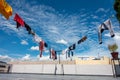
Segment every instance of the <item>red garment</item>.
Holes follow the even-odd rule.
[[[54,50],[52,49],[51,48],[52,59],[56,59],[55,58],[56,55]]]
[[[40,57],[42,57],[42,53],[44,49],[44,41],[40,41],[39,45],[39,49],[41,52],[40,53]]]
[[[20,26],[24,26],[24,22],[22,18],[16,13],[14,19],[15,22],[16,20],[17,24],[20,24],[16,26],[18,27],[17,28]]]

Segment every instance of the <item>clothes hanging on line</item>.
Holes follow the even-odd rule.
[[[76,43],[81,44],[79,43],[84,42],[87,38],[87,36],[85,36]]]
[[[104,30],[109,30],[111,37],[114,37],[115,35],[113,31],[112,26],[110,19],[107,20],[101,24],[98,28],[98,32],[99,44],[102,44],[102,34]]]
[[[24,22],[26,30],[28,31],[28,34],[32,34],[34,37],[35,34],[32,30],[30,26],[26,23]]]
[[[0,13],[7,19],[9,19],[10,16],[12,16],[12,11],[13,13],[12,7],[4,0],[0,0]]]
[[[54,60],[58,59],[57,58],[57,52],[53,49],[51,47],[50,52],[50,58],[52,58]]]
[[[69,49],[70,50],[74,50],[76,48],[76,44],[74,44],[70,46]]]
[[[74,56],[74,54],[72,50],[69,50],[67,54],[68,54],[68,57]]]
[[[34,37],[34,41],[38,43],[40,43],[41,40],[42,42],[42,38],[40,37],[36,34],[32,37]]]
[[[42,53],[44,49],[44,41],[42,41],[44,40],[40,41],[39,46],[40,53],[40,57],[42,57]]]
[[[16,20],[17,27],[15,28],[19,28],[21,26],[25,27],[23,26],[25,25],[23,20],[16,12],[14,19],[15,22]]]

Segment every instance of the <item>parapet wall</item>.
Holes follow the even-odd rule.
[[[29,64],[13,64],[11,71],[13,73],[32,73],[47,74],[59,74],[63,75],[65,74],[80,75],[113,75],[112,69],[111,65],[82,65],[66,64],[33,64],[35,65]]]
[[[65,74],[80,75],[112,75],[110,76],[114,75],[114,71],[111,63],[111,59],[110,59],[106,57],[101,58],[103,59],[97,60],[88,59],[90,60],[84,60],[76,59],[72,61],[42,61],[34,62],[26,61],[20,62],[22,61],[16,62],[10,62],[9,64],[13,65],[11,67],[11,71],[9,72],[14,73],[32,73],[47,74],[56,74],[54,75],[59,74],[63,75]],[[116,65],[115,64],[116,68],[116,71],[117,75],[120,75],[120,67],[117,62],[118,61],[115,61]]]

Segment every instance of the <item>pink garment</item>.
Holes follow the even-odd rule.
[[[42,41],[44,40],[40,41],[39,46],[40,53],[40,57],[42,57],[42,53],[44,49],[44,41]]]

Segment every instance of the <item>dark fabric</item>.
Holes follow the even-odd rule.
[[[57,58],[57,52],[55,50],[55,61]]]
[[[24,23],[25,25],[25,27],[28,32],[28,34],[32,34],[34,37],[35,33],[36,32],[33,32],[30,26],[26,23]]]
[[[26,23],[25,22],[25,27],[29,34],[31,34],[31,30],[30,26]]]
[[[76,46],[76,44],[74,44],[68,48],[70,49],[68,50],[74,50]]]
[[[74,56],[74,54],[72,50],[71,52],[71,56]]]
[[[17,27],[15,28],[19,28],[21,25],[17,22],[16,21]]]
[[[68,53],[68,57],[74,56],[74,54],[72,50],[69,50]]]
[[[48,44],[46,42],[44,43],[45,47],[48,47]]]
[[[68,51],[68,57],[70,57],[70,51]]]
[[[34,33],[31,29],[30,35],[31,33],[34,37],[35,35],[35,31]]]
[[[84,42],[87,38],[87,36],[85,36],[76,43],[81,44],[79,43]]]

